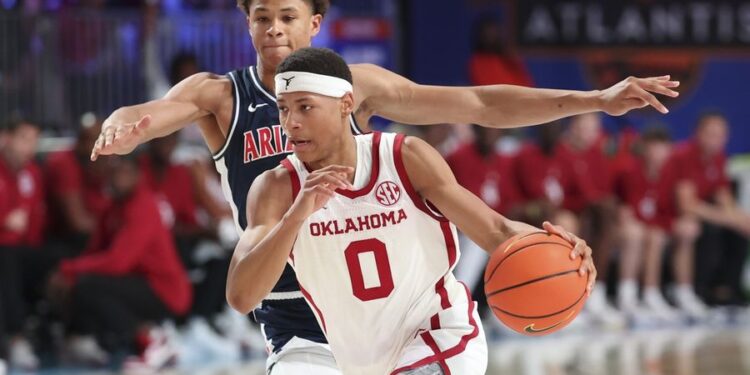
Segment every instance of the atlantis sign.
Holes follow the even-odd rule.
[[[586,1],[551,0],[518,0],[514,2],[516,42],[521,48],[546,47],[687,47],[734,48],[750,47],[750,0],[724,0],[708,1],[636,0],[632,1],[614,0]]]

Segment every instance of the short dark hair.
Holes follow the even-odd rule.
[[[0,133],[12,133],[22,126],[29,126],[34,128],[40,131],[40,127],[37,124],[19,116],[13,115],[4,121],[0,126]]]
[[[180,77],[181,72],[180,69],[182,66],[190,64],[198,66],[198,60],[196,54],[190,51],[184,50],[174,56],[170,62],[169,75],[170,85],[173,86],[179,83],[184,77]]]
[[[715,109],[709,109],[702,112],[699,116],[696,122],[695,129],[696,133],[702,129],[709,119],[714,118],[719,118],[727,122],[726,116],[720,111]]]
[[[284,59],[281,64],[277,67],[276,72],[278,74],[290,71],[295,71],[306,72],[335,77],[343,79],[353,84],[351,71],[349,67],[342,57],[332,50],[325,48],[320,48],[308,47],[297,50]]]
[[[647,128],[643,131],[641,135],[641,139],[644,143],[653,142],[670,142],[671,138],[670,134],[666,127],[659,125],[655,125]]]
[[[319,14],[324,17],[330,6],[330,0],[303,0],[309,5],[312,10],[312,15]],[[247,15],[249,15],[249,7],[253,0],[237,0],[237,6]]]

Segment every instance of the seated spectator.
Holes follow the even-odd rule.
[[[578,218],[570,211],[564,208],[566,195],[571,190],[572,176],[572,170],[569,164],[561,162],[554,153],[560,137],[561,129],[557,124],[538,127],[536,141],[525,144],[516,158],[514,175],[522,197],[523,203],[520,214],[523,221],[539,227],[545,221],[550,221],[562,226],[569,231],[575,233],[579,232]]]
[[[490,129],[473,125],[474,138],[471,142],[463,145],[446,158],[458,181],[461,185],[484,201],[490,207],[507,216],[513,217],[516,206],[520,201],[520,196],[513,175],[513,161],[511,157],[502,155],[496,151],[496,145],[500,141],[503,131],[498,129]],[[462,251],[462,256],[456,268],[456,275],[458,279],[464,282],[473,289],[481,279],[487,259],[486,253],[466,237],[459,233],[459,240]],[[484,288],[478,287],[476,291],[481,292]]]
[[[196,206],[194,189],[190,171],[187,167],[172,162],[172,155],[177,145],[179,133],[174,133],[165,137],[155,139],[150,142],[148,151],[140,156],[139,163],[143,182],[156,196],[159,200],[159,207],[162,219],[167,228],[172,230],[180,243],[197,234],[201,231],[196,218]]]
[[[618,307],[633,318],[652,317],[668,322],[676,322],[679,318],[677,312],[666,302],[661,291],[661,275],[663,255],[668,236],[671,232],[673,218],[669,208],[673,193],[674,186],[666,170],[671,151],[670,136],[664,128],[651,128],[644,131],[639,144],[639,157],[635,158],[621,176],[621,191],[623,204],[620,209],[619,226],[619,241],[621,248],[621,254],[619,271],[620,277],[618,288]],[[643,277],[642,302],[638,301],[638,277],[641,272]],[[684,277],[685,272],[674,263],[677,279]]]
[[[79,256],[62,262],[57,273],[50,278],[50,290],[56,301],[70,300],[66,307],[69,311],[71,340],[68,346],[72,357],[84,363],[101,364],[107,362],[107,354],[96,344],[95,335],[110,348],[125,348],[132,344],[144,355],[152,352],[149,348],[163,346],[165,341],[150,341],[149,325],[171,317],[182,316],[189,310],[192,298],[192,290],[185,271],[179,259],[172,236],[160,219],[157,197],[140,181],[137,163],[130,157],[111,157],[109,185],[113,196],[113,203],[98,223],[88,248]]]
[[[617,226],[618,208],[614,194],[612,166],[603,149],[605,137],[602,131],[601,117],[597,114],[590,113],[573,117],[565,139],[557,146],[556,155],[560,161],[569,165],[573,181],[565,200],[565,207],[579,215],[581,224],[581,236],[588,241],[595,253],[594,260],[600,278],[586,305],[586,309],[594,319],[605,325],[621,327],[624,323],[623,316],[606,301],[606,282],[611,260]]]
[[[675,152],[673,165],[677,178],[677,197],[676,201],[679,214],[687,220],[695,220],[700,223],[700,235],[695,241],[695,285],[697,293],[710,304],[744,305],[746,301],[743,296],[741,285],[741,277],[746,258],[750,233],[750,215],[740,209],[735,201],[726,172],[726,156],[724,152],[728,137],[728,125],[725,117],[718,113],[707,113],[699,118],[693,138],[681,145]],[[676,300],[690,299],[688,287],[678,288],[675,294]]]
[[[4,334],[0,336],[0,348],[6,345],[3,341],[9,339],[7,352],[10,368],[26,370],[33,370],[38,367],[39,361],[30,344],[23,334],[27,308],[24,298],[24,264],[27,258],[33,257],[37,247],[41,246],[45,211],[43,185],[41,172],[34,161],[39,133],[38,125],[22,120],[12,120],[0,130],[0,307],[3,318]]]
[[[81,126],[73,149],[69,151],[57,152],[49,155],[46,162],[46,177],[49,195],[50,209],[55,225],[50,228],[57,237],[67,244],[79,250],[83,247],[94,229],[98,218],[106,209],[109,204],[109,200],[104,190],[104,162],[90,162],[90,153],[101,129],[101,123],[90,113],[82,117]]]

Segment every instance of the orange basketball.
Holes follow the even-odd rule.
[[[571,260],[572,245],[561,237],[543,232],[537,232],[528,234],[514,236],[503,243],[492,255],[485,271],[485,291],[488,303],[495,315],[507,326],[520,333],[527,335],[545,335],[559,330],[574,320],[581,309],[587,297],[586,292],[587,276],[582,276],[578,273],[582,260],[581,256]]]

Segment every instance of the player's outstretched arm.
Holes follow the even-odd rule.
[[[253,184],[248,194],[247,207],[248,226],[236,247],[229,267],[226,290],[226,296],[229,303],[234,309],[244,314],[248,313],[259,304],[270,292],[281,276],[301,226],[310,215],[325,205],[337,188],[352,189],[347,176],[353,173],[353,168],[339,166],[330,166],[309,174],[296,199],[292,203],[292,188],[289,173],[281,167],[263,173]]]
[[[223,98],[231,97],[231,82],[225,77],[209,73],[199,73],[185,79],[170,90],[163,98],[136,105],[122,107],[116,110],[104,121],[100,135],[91,153],[91,159],[95,160],[99,155],[128,154],[140,144],[144,143],[154,138],[166,136],[204,117],[219,110]]]
[[[402,156],[407,175],[419,195],[434,204],[443,215],[452,222],[473,241],[489,253],[493,252],[506,240],[519,233],[540,231],[540,229],[524,223],[508,219],[493,210],[477,197],[459,184],[448,165],[436,150],[420,139],[407,136],[402,147]],[[582,274],[591,273],[589,289],[596,279],[596,272],[591,255],[591,250],[583,240],[557,226],[544,222],[544,231],[559,235],[569,241],[574,247],[570,257],[582,256],[584,260],[580,270]]]
[[[663,113],[669,112],[655,95],[675,97],[679,94],[671,89],[679,87],[679,82],[670,80],[670,76],[643,78],[630,77],[605,90],[583,91],[529,88],[509,85],[499,85],[468,87],[453,87],[420,85],[378,66],[367,64],[351,66],[358,98],[361,102],[358,110],[366,117],[376,115],[407,124],[464,123],[499,128],[511,128],[541,124],[562,118],[584,113],[599,111],[618,116],[634,109],[651,106]]]

